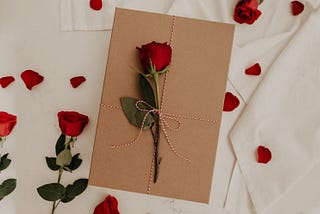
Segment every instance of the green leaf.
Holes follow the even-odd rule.
[[[60,200],[64,203],[67,203],[71,201],[77,196],[84,192],[88,185],[88,179],[77,179],[73,184],[69,184],[66,188],[66,193],[62,200]]]
[[[61,200],[61,202],[66,203],[71,202],[75,197],[72,198],[67,195],[65,195]]]
[[[11,160],[6,157],[8,157],[8,153],[4,155],[3,155],[0,160],[0,171],[4,170],[5,169],[10,165],[11,161]]]
[[[81,164],[82,163],[82,159],[79,159],[79,157],[80,153],[77,154],[72,157],[72,160],[69,166],[68,167],[71,171],[72,169],[72,171],[77,169]]]
[[[8,195],[15,190],[16,186],[16,179],[8,179],[4,181],[0,186],[0,198],[1,198],[0,200],[6,196]]]
[[[121,102],[121,105],[124,113],[129,122],[133,125],[139,128],[141,128],[144,117],[146,113],[147,112],[140,111],[136,108],[136,104],[138,100],[133,98],[126,97],[122,97],[120,98]],[[154,122],[154,119],[152,114],[148,114],[148,116],[147,116],[144,124],[143,129],[147,129],[151,128]],[[149,109],[145,106],[142,105],[138,106],[142,109]]]
[[[66,136],[63,134],[61,134],[57,141],[55,148],[56,152],[57,157],[61,151],[62,152],[65,148],[65,146]]]
[[[140,91],[142,96],[144,100],[152,106],[155,107],[156,105],[155,101],[155,97],[152,86],[146,78],[146,77],[141,74],[140,75],[140,80],[139,78],[140,87]]]
[[[60,169],[60,165],[59,167],[56,163],[56,158],[52,157],[46,157],[46,161],[47,165],[51,170],[55,171]]]
[[[63,167],[67,166],[71,163],[72,159],[72,157],[71,153],[69,149],[63,149],[65,150],[61,151],[57,157],[56,161],[56,165]]]
[[[38,188],[37,189],[37,190],[39,194],[44,200],[51,201],[55,201],[62,198],[65,195],[66,191],[66,190],[63,185],[62,185],[58,183],[51,183],[42,186]]]

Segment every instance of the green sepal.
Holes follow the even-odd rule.
[[[138,110],[136,107],[136,103],[139,101],[137,99],[128,97],[122,97],[120,99],[121,101],[121,105],[124,113],[129,122],[133,125],[139,128],[141,128],[143,120],[146,114],[146,112]],[[154,122],[154,118],[152,114],[148,114],[145,121],[143,128],[144,129],[150,129],[152,126]],[[142,109],[150,110],[149,109],[147,106],[141,104],[141,105],[138,106]]]
[[[58,183],[49,183],[51,184],[46,184],[38,188],[37,189],[38,193],[44,200],[51,201],[55,201],[60,199],[65,195],[66,191],[66,190],[63,185],[62,185]]]

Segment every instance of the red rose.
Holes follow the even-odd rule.
[[[89,120],[88,116],[80,114],[81,113],[69,111],[71,112],[63,111],[62,111],[58,113],[58,115],[59,125],[62,132],[64,134],[68,136],[73,137],[79,136],[82,132],[84,128],[87,124]]]
[[[9,114],[6,112],[0,112],[0,138],[8,136],[11,132],[16,124],[17,120],[17,117],[14,115]]]
[[[169,65],[171,61],[172,51],[171,46],[166,43],[158,43],[153,41],[153,42],[147,44],[142,46],[141,48],[137,47],[138,52],[139,50],[140,56],[140,61],[143,68],[146,73],[150,73],[152,70],[152,66],[158,72],[163,70]],[[152,61],[152,65],[151,67],[151,63]]]
[[[241,24],[245,23],[249,24],[253,24],[259,17],[262,13],[258,9],[258,5],[259,5],[257,0],[241,0],[236,4],[234,12],[234,20],[239,23]]]
[[[94,213],[95,214],[120,214],[119,210],[118,209],[118,202],[116,198],[112,196],[108,195],[102,203],[101,203],[95,208]]]

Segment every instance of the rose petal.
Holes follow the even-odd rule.
[[[103,5],[102,0],[90,0],[90,5],[91,9],[98,11],[101,10],[101,9]]]
[[[259,146],[257,150],[257,162],[260,163],[266,164],[267,163],[271,160],[272,156],[271,151],[267,148],[263,146]]]
[[[120,214],[119,210],[118,209],[118,202],[116,198],[112,196],[108,195],[103,202],[102,202],[95,208],[94,213],[95,214]]]
[[[77,88],[79,86],[84,82],[86,81],[86,78],[83,76],[77,76],[72,78],[71,77],[70,82],[73,88]]]
[[[41,83],[44,79],[44,77],[40,75],[40,74],[32,70],[25,70],[25,71],[21,73],[21,77],[25,84],[28,89],[30,90],[35,86]]]
[[[232,111],[239,106],[240,102],[239,99],[230,92],[226,92],[225,95],[223,111],[228,112]]]
[[[298,15],[302,12],[303,12],[304,8],[304,4],[300,3],[302,2],[296,1],[292,1],[291,3],[291,7],[293,16],[297,16]]]
[[[254,65],[250,67],[245,70],[245,74],[249,75],[253,75],[257,76],[261,74],[261,68],[259,63],[258,63],[254,64]]]
[[[15,81],[15,78],[12,76],[8,76],[0,78],[0,84],[2,88],[5,88],[9,85],[14,81]]]

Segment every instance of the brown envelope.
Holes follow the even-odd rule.
[[[114,25],[110,45],[108,61],[95,142],[89,181],[90,185],[99,186],[141,193],[146,193],[149,181],[151,164],[153,159],[153,139],[150,131],[143,131],[142,135],[138,142],[134,145],[116,150],[110,147],[114,144],[122,144],[130,142],[138,135],[139,129],[129,123],[121,109],[106,107],[106,105],[120,106],[120,97],[133,97],[141,100],[139,89],[139,79],[137,69],[141,69],[138,53],[136,47],[153,41],[160,42],[169,42],[174,19],[175,23],[172,35],[172,60],[169,69],[164,106],[164,112],[180,115],[196,116],[208,119],[216,119],[220,121],[215,124],[194,119],[181,119],[181,129],[177,131],[167,130],[170,141],[175,147],[176,151],[189,158],[191,162],[180,159],[171,151],[162,131],[160,138],[159,155],[162,159],[157,183],[151,185],[151,194],[160,196],[208,203],[213,173],[225,89],[233,39],[234,27],[233,25],[212,22],[136,11],[124,9],[116,9]],[[159,80],[163,83],[163,74]],[[173,122],[167,119],[168,123]]]

